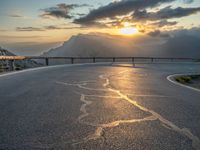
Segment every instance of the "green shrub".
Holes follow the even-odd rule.
[[[176,77],[175,80],[181,83],[190,83],[192,81],[192,77],[188,76],[178,76],[180,77]]]
[[[1,63],[0,66],[0,72],[3,72],[3,69]]]

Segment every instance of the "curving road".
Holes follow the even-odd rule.
[[[162,149],[169,150],[185,150],[200,149],[200,92],[177,85],[170,82],[166,79],[168,75],[180,73],[200,73],[200,63],[163,64],[139,64],[134,68],[129,64],[91,64],[67,66],[68,65],[36,69],[5,75],[0,75],[0,149],[34,150],[47,149],[59,149],[68,150],[77,149],[83,150],[88,149],[103,150],[107,149],[140,150],[158,150]]]

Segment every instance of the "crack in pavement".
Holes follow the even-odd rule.
[[[158,95],[144,95],[140,94],[142,95],[132,94],[127,94],[128,96],[141,97],[156,97],[163,98],[172,97],[172,96]]]
[[[182,129],[174,124],[175,123],[168,121],[170,120],[165,119],[164,117],[152,110],[146,108],[140,105],[135,101],[131,99],[126,95],[125,95],[118,90],[114,89],[110,87],[107,86],[110,86],[110,82],[109,77],[111,76],[105,75],[101,75],[100,78],[106,80],[106,82],[102,85],[106,88],[108,88],[108,90],[116,93],[125,100],[126,100],[135,106],[144,111],[147,112],[151,113],[154,117],[161,121],[161,123],[162,123],[168,127],[169,128],[177,132],[178,133],[187,137],[192,141],[192,145],[194,149],[200,150],[200,141],[198,137],[192,134],[190,130],[186,128],[182,128]]]
[[[92,140],[95,140],[99,138],[103,135],[103,132],[104,128],[112,128],[120,125],[120,124],[137,123],[135,122],[152,121],[158,119],[153,116],[152,115],[141,119],[137,119],[123,120],[119,120],[104,124],[99,124],[88,122],[83,120],[83,118],[87,117],[89,114],[86,109],[86,107],[92,104],[92,101],[86,100],[86,96],[85,94],[81,94],[81,98],[80,99],[84,104],[83,103],[80,109],[80,111],[83,113],[78,117],[78,121],[83,124],[95,127],[97,127],[97,129],[96,129],[94,134],[88,135],[87,137],[80,141],[74,143],[71,145],[76,145],[82,143]]]
[[[82,89],[93,91],[107,91],[107,89],[96,89],[88,87],[86,87],[87,83],[84,83],[82,80],[82,83],[73,83],[59,82],[55,82],[58,84],[62,84],[68,86],[76,86]]]
[[[141,110],[145,112],[147,112],[151,114],[152,115],[141,119],[120,120],[119,120],[104,124],[97,124],[84,121],[82,120],[89,115],[89,114],[86,109],[87,106],[92,104],[92,101],[86,100],[86,96],[91,96],[98,97],[98,96],[99,95],[86,95],[82,93],[81,96],[80,101],[84,103],[82,105],[79,111],[83,113],[77,118],[80,123],[95,127],[96,127],[96,130],[94,134],[90,135],[79,141],[75,142],[72,144],[73,146],[77,144],[83,143],[91,140],[95,140],[101,137],[102,137],[104,128],[112,128],[120,125],[121,124],[133,123],[146,121],[150,121],[159,120],[165,128],[170,129],[188,138],[192,141],[192,145],[194,149],[200,150],[200,141],[198,137],[192,134],[190,130],[186,128],[181,128],[177,126],[172,122],[166,119],[162,116],[156,112],[147,108],[143,107],[145,106],[140,105],[135,101],[130,98],[129,97],[118,90],[111,87],[110,83],[110,79],[112,76],[116,76],[116,75],[116,74],[113,75],[103,74],[98,77],[106,82],[102,84],[104,88],[100,89],[96,89],[88,87],[84,87],[88,85],[87,84],[86,82],[82,81],[79,83],[73,84],[62,82],[57,82],[55,83],[62,84],[68,86],[76,86],[82,89],[84,89],[94,91],[109,91],[115,93],[117,96],[117,98],[120,98],[127,101]],[[128,71],[128,70],[118,73],[117,75],[124,73]],[[116,95],[115,97],[109,96],[116,99]],[[99,96],[100,97],[102,97],[103,96]]]

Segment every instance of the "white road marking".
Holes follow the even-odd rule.
[[[173,83],[182,87],[189,88],[187,89],[193,90],[199,92],[200,92],[200,89],[194,88],[193,87],[182,84],[174,80],[174,79],[176,76],[189,75],[197,75],[195,74],[189,74],[185,73],[187,74],[179,74],[169,75],[167,78],[167,80]],[[199,72],[199,74],[200,74],[200,73]]]
[[[6,73],[0,74],[0,77],[3,77],[13,75],[22,73],[27,72],[39,70],[50,68],[63,67],[78,66],[89,65],[104,64],[106,65],[110,63],[81,63],[79,64],[67,64],[61,65],[47,66],[40,67],[34,68],[25,69],[20,71],[15,71]]]

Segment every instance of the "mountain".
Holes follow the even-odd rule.
[[[15,56],[15,55],[7,50],[4,49],[0,47],[0,56]]]
[[[41,56],[64,56],[68,57],[79,56],[85,57],[89,56],[92,57],[96,56],[96,57],[100,56],[104,57],[121,56],[128,56],[161,57],[200,57],[200,37],[189,34],[185,32],[177,32],[176,34],[168,37],[161,37],[141,36],[129,37],[112,35],[99,33],[81,34],[71,37],[68,41],[64,42],[61,46],[50,50]]]
[[[165,56],[169,56],[186,57],[196,57],[200,58],[200,37],[185,34],[181,34],[183,35],[180,35],[170,38],[166,43],[161,46],[162,51],[163,51]]]
[[[29,68],[41,66],[40,64],[32,60],[19,60],[15,61],[15,69],[18,70]],[[9,61],[0,60],[0,72],[4,71],[9,70],[10,66]],[[12,53],[7,50],[4,49],[0,47],[0,56],[16,56],[16,55]]]
[[[93,33],[91,34],[81,34],[74,36],[73,36],[67,41],[63,43],[63,45],[57,48],[51,50],[43,54],[43,56],[83,56],[81,57],[88,56],[92,57],[95,56],[128,56],[133,55],[140,50],[139,47],[133,45],[132,41],[128,40],[127,38],[123,38],[119,36],[113,36],[106,34]]]

